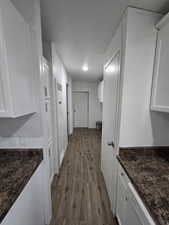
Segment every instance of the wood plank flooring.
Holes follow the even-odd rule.
[[[115,222],[113,222],[112,214],[110,209],[110,205],[103,177],[101,171],[100,167],[101,143],[101,135],[99,131],[92,129],[75,129],[74,134],[70,139],[68,148],[64,158],[59,177],[55,177],[52,187],[52,193],[53,215],[51,225],[115,225]]]

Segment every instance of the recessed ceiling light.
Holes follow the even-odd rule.
[[[86,71],[84,72],[88,71],[88,66],[86,65],[84,65],[82,69],[84,70],[82,71]]]

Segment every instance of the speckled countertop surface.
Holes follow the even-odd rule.
[[[0,223],[1,223],[3,219],[8,212],[11,207],[26,185],[36,169],[39,165],[43,158],[42,151],[42,150],[33,149],[29,150],[30,149],[20,150],[13,149],[11,150],[4,150],[0,149]]]
[[[120,153],[118,158],[121,164],[127,173],[130,179],[134,185],[140,196],[145,204],[145,205],[157,224],[164,225],[169,225],[169,147],[167,148],[158,148],[154,149],[150,148],[120,149]]]

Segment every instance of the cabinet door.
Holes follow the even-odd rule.
[[[0,108],[4,108],[4,112],[1,113],[0,109],[0,117],[18,117],[27,114],[31,113],[36,112],[35,101],[34,83],[33,81],[34,77],[32,38],[30,26],[26,23],[22,17],[13,5],[10,0],[2,0],[0,3],[0,54],[1,58],[0,71],[0,80],[3,87],[0,94],[3,100],[0,101]]]
[[[127,181],[127,187],[128,187],[126,203],[126,212],[127,224],[125,225],[130,225],[134,224],[139,225],[155,225],[153,218],[152,218],[139,195],[138,194],[134,187],[130,181]]]
[[[50,222],[52,214],[51,197],[51,192],[50,175],[50,165],[49,150],[49,146],[46,147],[48,148],[43,149],[44,168],[43,173],[43,190],[44,194],[43,203],[45,210],[44,209],[45,219],[45,224],[50,224]]]
[[[117,198],[117,205],[116,214],[118,221],[120,225],[126,225],[126,216],[125,218],[126,212],[126,197],[127,199],[126,192],[126,187],[125,182],[123,176],[124,176],[122,172],[119,171],[118,179],[118,183]]]
[[[152,94],[151,109],[153,110],[160,111],[169,112],[169,84],[169,61],[168,63],[169,55],[169,22],[162,26],[158,32],[158,37],[157,41],[156,54],[155,63],[154,74],[153,83]]]
[[[139,215],[139,211],[138,213],[131,199],[127,197],[126,200],[126,206],[125,219],[125,223],[123,224],[128,225],[144,225],[144,222],[143,224]]]
[[[116,214],[118,221],[120,225],[155,225],[155,224],[152,218],[148,212],[138,194],[133,186],[130,181],[127,175],[124,171],[120,165],[119,164],[118,171],[118,179],[117,198],[117,203]]]

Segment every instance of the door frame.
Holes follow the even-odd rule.
[[[87,104],[87,115],[88,113],[87,118],[88,116],[87,121],[87,127],[85,128],[89,128],[89,91],[72,91],[73,94],[76,93],[86,93],[88,97],[86,98],[88,99]],[[74,98],[73,100],[73,126],[75,129],[75,119],[74,112],[75,114],[74,109]],[[73,95],[72,96],[73,99]]]
[[[67,129],[68,143],[69,141],[69,85],[70,84],[66,83],[66,111],[67,115],[66,113],[67,117]]]

